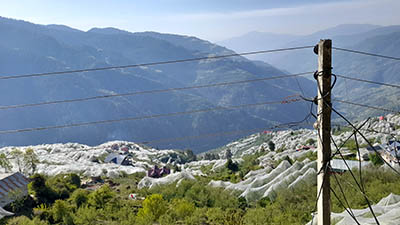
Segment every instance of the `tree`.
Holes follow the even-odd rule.
[[[113,197],[114,199],[115,194],[108,185],[103,185],[103,186],[90,194],[88,199],[88,203],[96,208],[104,208],[106,203],[110,201]]]
[[[9,161],[9,160],[4,153],[1,153],[0,156],[0,167],[3,168],[4,168],[5,172],[7,172],[11,170],[12,168],[12,166],[10,162]]]
[[[39,160],[37,156],[32,148],[28,148],[23,155],[24,172],[25,174],[29,174],[29,170],[30,170],[30,174],[34,174],[36,170],[37,166],[37,165],[39,162]]]
[[[137,219],[139,223],[140,222],[144,224],[151,224],[159,219],[161,215],[163,215],[167,210],[167,202],[162,198],[164,197],[160,194],[152,194],[152,195],[146,198],[143,202],[143,206],[139,211],[137,215]]]
[[[231,160],[233,159],[228,159],[225,165],[225,167],[229,169],[229,170],[233,172],[237,172],[239,169],[238,165]]]
[[[274,151],[275,149],[275,143],[271,141],[268,142],[268,146],[270,150],[270,151]]]
[[[23,152],[16,148],[15,148],[10,152],[11,158],[13,158],[14,159],[16,164],[18,168],[18,170],[21,174],[22,173],[23,167]]]
[[[70,205],[65,201],[61,200],[56,200],[51,209],[52,219],[53,217],[54,222],[63,224],[68,225],[73,224],[73,219],[71,213]]]
[[[74,191],[69,199],[70,199],[71,202],[75,204],[78,208],[87,203],[88,199],[89,191],[82,189],[78,189]]]
[[[225,153],[225,158],[227,159],[231,159],[232,158],[232,154],[230,149],[227,149]]]
[[[50,178],[46,181],[46,185],[52,189],[58,196],[58,198],[65,199],[69,197],[71,193],[73,193],[76,189],[80,187],[80,179],[78,175],[72,173],[70,174],[59,174],[55,176]]]
[[[307,146],[308,145],[314,145],[316,141],[314,139],[310,138],[306,141]]]
[[[186,151],[185,149],[185,154],[187,157],[187,162],[196,161],[197,159],[196,155],[195,155],[191,149],[187,149]]]
[[[54,191],[47,186],[46,183],[46,179],[43,175],[39,174],[34,174],[31,178],[31,183],[28,184],[28,189],[29,193],[33,195],[36,199],[39,204],[44,203],[50,203],[54,201],[56,197]]]

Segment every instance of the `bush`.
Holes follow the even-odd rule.
[[[52,217],[54,222],[57,223],[61,223],[67,225],[71,225],[73,224],[73,220],[71,214],[71,207],[66,201],[60,200],[56,200],[52,207],[51,212]]]
[[[233,172],[237,172],[239,169],[238,165],[231,160],[233,159],[228,159],[225,165],[226,168]]]
[[[72,194],[69,200],[78,208],[87,203],[88,201],[88,199],[89,191],[82,189],[76,189]]]
[[[243,220],[245,225],[262,225],[266,224],[266,220],[267,222],[271,217],[270,213],[267,209],[263,208],[252,208],[254,209],[249,209],[244,216]]]
[[[152,194],[152,195],[146,198],[143,202],[143,208],[140,209],[137,216],[137,220],[139,223],[146,224],[150,224],[153,222],[158,221],[158,220],[167,210],[167,202],[164,200],[162,195],[158,194]]]
[[[304,143],[307,145],[314,145],[316,141],[317,140],[315,140],[311,138],[310,138]]]
[[[40,204],[44,203],[46,204],[54,202],[54,201],[57,197],[53,190],[46,185],[46,179],[43,175],[37,174],[36,174],[31,177],[31,183],[28,184],[28,189],[29,193],[35,196],[37,203]]]
[[[369,158],[373,165],[378,166],[383,165],[384,163],[384,162],[381,158],[377,153],[371,153],[373,154],[369,154]]]
[[[115,194],[108,185],[103,185],[102,187],[93,192],[89,194],[88,199],[88,201],[89,205],[99,209],[105,207],[106,203],[110,201],[114,196],[115,198]]]
[[[68,198],[72,192],[73,192],[78,188],[80,187],[81,183],[79,176],[75,174],[60,174],[50,178],[46,181],[46,185],[56,193],[57,197],[57,198],[64,199]]]
[[[9,220],[7,224],[8,225],[49,225],[49,223],[45,221],[42,221],[37,218],[35,218],[32,220],[25,216],[18,216],[20,217],[15,217]]]
[[[174,199],[170,205],[170,207],[168,211],[160,217],[160,223],[164,225],[165,224],[175,224],[178,222],[176,221],[182,222],[188,217],[192,215],[195,210],[195,207],[193,203],[191,203],[184,199]]]

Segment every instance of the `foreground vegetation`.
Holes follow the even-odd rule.
[[[305,184],[294,190],[282,190],[278,192],[276,199],[263,199],[257,202],[249,202],[233,193],[208,186],[210,178],[198,177],[196,181],[185,180],[178,185],[176,183],[149,189],[138,190],[135,185],[145,174],[136,174],[112,180],[93,191],[82,189],[79,177],[73,174],[50,177],[36,175],[32,177],[33,181],[29,185],[29,190],[35,199],[27,198],[21,199],[13,203],[6,209],[16,212],[18,216],[0,220],[0,224],[26,225],[35,224],[64,224],[68,225],[91,224],[182,224],[219,224],[233,225],[250,224],[304,224],[311,219],[311,214],[314,210],[316,197],[316,186],[309,184]],[[397,174],[373,167],[363,171],[363,183],[369,199],[374,204],[384,197],[391,193],[400,194],[400,181]],[[339,181],[352,208],[366,208],[367,204],[363,196],[357,188],[349,172],[330,179],[336,194],[341,192],[335,179]],[[332,208],[334,212],[342,212],[344,209],[340,202],[332,195]],[[144,199],[133,200],[128,197],[130,193],[136,193]],[[344,198],[340,194],[341,202]],[[358,170],[353,172],[358,175]]]

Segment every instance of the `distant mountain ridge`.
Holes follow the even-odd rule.
[[[212,55],[233,54],[231,50],[194,37],[183,36],[150,32],[132,33],[112,28],[95,28],[85,32],[61,25],[40,25],[0,17],[0,72],[1,76],[123,65],[201,57]],[[51,76],[8,80],[0,83],[3,93],[0,97],[2,105],[16,105],[111,94],[164,89],[261,78],[286,74],[266,63],[254,62],[242,57],[234,57],[155,66],[108,70]],[[2,121],[2,130],[49,126],[181,112],[225,106],[247,104],[278,100],[300,92],[293,78],[218,87],[110,98],[75,103],[57,104],[16,109],[0,110],[0,117]],[[302,119],[307,112],[307,105],[303,103],[284,104],[276,104],[233,110],[224,110],[171,117],[164,117],[126,122],[3,135],[0,136],[0,145],[25,145],[64,142],[78,142],[93,145],[116,139],[139,142],[164,139],[172,139],[214,133],[267,127],[280,122],[290,122]],[[175,142],[157,142],[153,145],[165,148],[190,148],[198,152],[219,146],[243,134],[230,136],[218,136],[204,140],[196,138],[190,138]],[[312,90],[312,83],[304,78],[298,77],[300,84],[307,90]]]
[[[320,39],[328,38],[332,40],[334,47],[338,47],[351,49],[396,57],[400,56],[399,50],[400,30],[400,25],[386,26],[380,26],[364,24],[350,24],[346,25],[342,25],[309,35],[298,38],[276,47],[278,48],[311,45],[317,44]],[[398,74],[400,70],[399,63],[393,60],[344,52],[333,50],[333,72],[347,76],[392,84],[400,84],[400,78]],[[385,107],[389,109],[400,111],[399,99],[400,93],[399,88],[394,88],[341,79],[339,78],[334,90],[335,97],[349,101],[374,106]],[[313,70],[317,69],[317,62],[315,54],[309,49],[273,54],[269,54],[252,56],[251,59],[261,60],[272,65],[290,72],[295,73]],[[372,116],[383,114],[384,112],[377,110],[368,109],[351,105],[335,103],[342,112],[344,112],[353,119],[361,119]],[[237,48],[233,45],[228,46],[233,49],[241,49],[240,43]]]

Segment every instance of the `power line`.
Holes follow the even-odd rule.
[[[103,67],[87,69],[70,70],[62,71],[51,72],[39,73],[28,74],[16,75],[0,76],[0,80],[13,79],[33,77],[49,76],[54,75],[59,75],[73,73],[89,72],[106,70],[132,68],[148,66],[161,65],[179,63],[195,61],[215,59],[231,57],[240,56],[269,53],[285,51],[304,49],[308,48],[312,48],[315,46],[302,46],[300,47],[284,48],[268,50],[254,51],[250,52],[238,53],[223,55],[211,56],[183,59],[163,61],[135,64],[116,66]]]
[[[383,82],[379,82],[363,79],[350,77],[342,75],[337,75],[336,73],[336,76],[342,78],[356,81],[369,83],[374,84],[386,86],[398,88],[400,88],[400,85],[384,83]]]
[[[195,110],[180,112],[161,114],[150,115],[137,117],[119,118],[121,119],[103,120],[99,121],[87,122],[71,124],[59,125],[43,127],[29,128],[10,130],[6,130],[0,131],[0,134],[6,134],[37,131],[53,129],[67,128],[83,126],[111,123],[126,121],[140,120],[145,119],[174,116],[183,115],[206,112],[222,110],[236,109],[250,107],[266,105],[271,104],[286,104],[281,101],[274,101],[272,102],[266,102],[250,104],[239,105],[233,106],[217,107],[205,109]],[[299,101],[302,99],[292,99],[293,100],[290,102]]]
[[[240,130],[228,131],[213,133],[208,133],[199,135],[191,136],[186,136],[174,138],[172,138],[156,139],[147,141],[138,142],[134,142],[135,144],[140,145],[144,145],[154,143],[171,142],[175,142],[182,141],[190,139],[199,139],[209,137],[219,136],[230,135],[238,134],[242,133],[257,132],[268,130],[284,128],[284,127],[288,127],[288,128],[297,126],[306,125],[312,125],[312,123],[298,121],[298,122],[281,123],[274,126],[261,128],[250,129],[244,130]],[[83,150],[92,150],[103,149],[107,147],[94,146],[96,147],[91,147],[83,148]]]
[[[385,111],[395,113],[400,113],[400,111],[393,110],[385,108],[374,106],[367,105],[358,103],[351,102],[337,99],[332,100],[338,102],[340,102],[341,103],[353,105],[363,107],[372,109]]]
[[[199,139],[209,137],[223,136],[228,135],[232,135],[244,133],[257,132],[268,130],[278,129],[286,127],[290,128],[291,127],[299,126],[304,125],[312,125],[312,123],[306,122],[302,121],[304,122],[296,122],[284,123],[269,127],[251,129],[241,130],[229,131],[213,133],[202,134],[200,135],[188,136],[173,138],[160,139],[148,141],[140,142],[140,144],[160,143],[165,142],[174,142],[187,140],[192,139]]]
[[[371,56],[383,58],[395,60],[400,60],[400,58],[396,57],[383,55],[379,54],[372,53],[360,51],[348,49],[342,48],[334,47],[331,49],[333,49],[341,51],[349,52],[359,54]]]
[[[116,97],[130,96],[144,94],[163,93],[165,92],[178,91],[203,88],[212,87],[224,86],[240,84],[270,80],[288,78],[306,75],[307,74],[311,74],[314,72],[305,72],[303,73],[291,74],[289,75],[275,76],[263,78],[248,80],[237,81],[229,82],[216,83],[214,84],[202,85],[183,87],[163,89],[154,90],[140,91],[127,93],[96,96],[81,98],[61,100],[43,102],[17,105],[0,106],[0,110],[20,108],[31,107],[46,105],[77,102],[92,100],[109,98]]]

